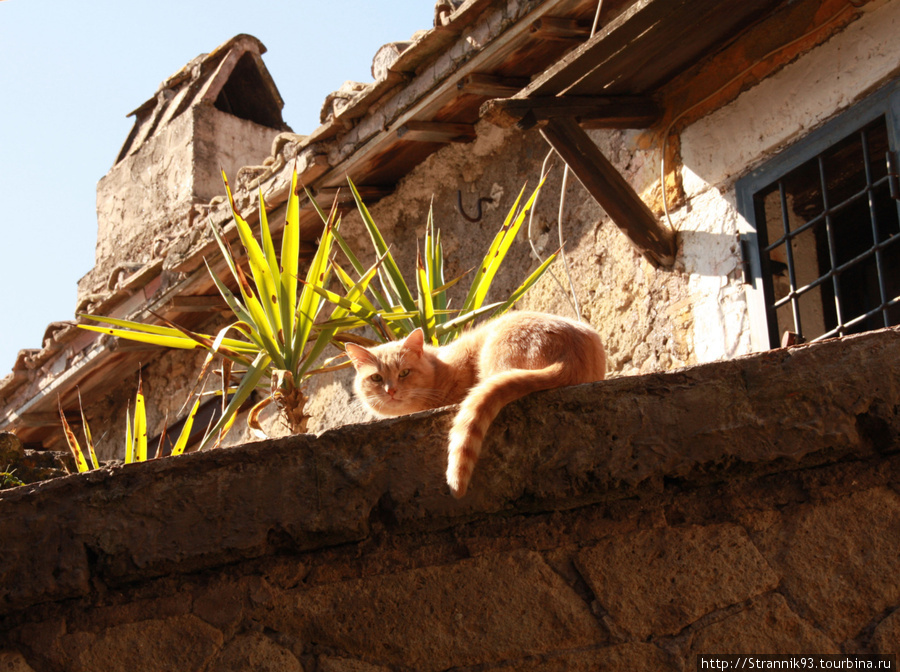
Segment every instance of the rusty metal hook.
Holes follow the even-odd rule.
[[[463,218],[472,223],[477,223],[481,221],[483,215],[482,210],[482,203],[488,203],[493,204],[494,200],[492,197],[482,197],[477,200],[477,210],[474,217],[469,216],[463,209],[462,200],[462,194],[461,190],[458,190],[457,207],[458,211]]]

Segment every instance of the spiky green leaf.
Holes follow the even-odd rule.
[[[198,412],[201,400],[202,399],[198,396],[189,414],[185,419],[182,429],[171,451],[171,455],[175,456],[183,453],[187,445],[194,420]]]

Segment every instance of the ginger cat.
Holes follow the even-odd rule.
[[[459,403],[460,408],[453,422],[449,438],[447,481],[455,497],[464,496],[476,464],[487,429],[504,406],[532,392],[600,380],[605,377],[606,357],[599,335],[588,325],[553,315],[530,312],[512,312],[469,331],[448,345],[437,347],[425,343],[422,329],[415,330],[403,340],[368,348],[348,343],[346,350],[357,372],[355,393],[373,413],[380,417],[397,416]]]

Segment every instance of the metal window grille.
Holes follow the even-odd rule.
[[[796,334],[800,341],[820,340],[900,324],[900,190],[897,183],[897,156],[891,148],[895,134],[890,107],[884,103],[867,122],[842,120],[837,129],[806,144],[792,161],[789,147],[772,171],[760,170],[738,187],[745,217],[755,225],[756,258],[749,265],[756,269],[762,292],[770,348],[780,345],[785,332]]]

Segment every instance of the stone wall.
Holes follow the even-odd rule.
[[[444,443],[452,409],[307,435],[72,476],[1,493],[0,620],[0,670],[282,670],[314,672],[382,672],[388,670],[694,670],[696,653],[819,653],[898,652],[900,625],[900,330],[887,330],[664,373],[629,377],[534,395],[505,408],[490,432],[468,496],[454,501],[443,482]]]

